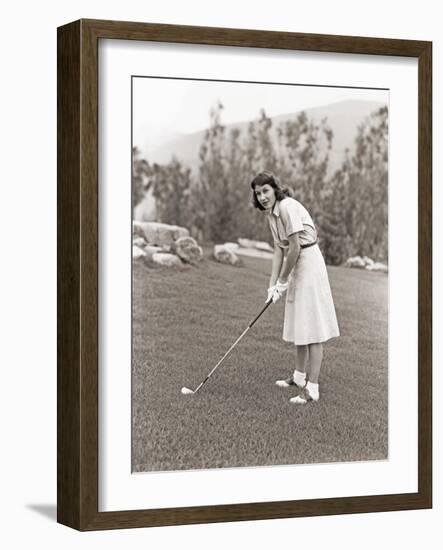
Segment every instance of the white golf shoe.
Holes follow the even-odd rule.
[[[289,387],[294,386],[298,388],[302,388],[303,386],[298,385],[294,380],[293,376],[292,376],[287,379],[283,380],[278,380],[275,382],[277,386],[287,388],[285,387]]]
[[[289,402],[293,404],[299,404],[303,405],[308,403],[309,402],[315,402],[319,400],[319,395],[318,393],[315,397],[311,395],[306,387],[304,387],[300,393],[296,396],[290,399]]]

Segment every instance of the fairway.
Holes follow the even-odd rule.
[[[283,300],[270,307],[197,395],[182,395],[179,390],[184,386],[194,388],[201,382],[262,307],[265,299],[270,267],[269,260],[246,258],[244,268],[235,268],[205,258],[198,266],[175,270],[148,267],[141,262],[133,264],[132,437],[132,471],[162,471],[387,459],[388,452],[388,277],[384,274],[340,267],[327,267],[342,336],[326,343],[320,382],[321,401],[301,406],[290,404],[288,399],[297,393],[293,390],[276,387],[274,380],[287,377],[294,369],[294,347],[281,339],[284,308]]]

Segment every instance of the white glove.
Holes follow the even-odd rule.
[[[267,293],[267,297],[266,302],[269,302],[269,300],[273,299],[273,295],[276,287],[275,285],[273,286],[268,288]]]
[[[279,279],[276,284],[268,289],[268,296],[267,300],[268,302],[271,298],[274,304],[275,303],[281,298],[288,287],[288,282],[283,283]]]
[[[287,290],[289,285],[288,281],[284,282],[284,283],[279,280],[277,280],[277,283],[275,287],[276,291],[277,291],[281,294],[279,295],[283,295],[286,290]]]

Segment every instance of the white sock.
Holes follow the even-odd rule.
[[[306,388],[313,400],[318,400],[319,398],[319,384],[317,383],[313,383],[309,381],[308,380],[306,387]]]
[[[299,386],[304,386],[305,384],[306,378],[306,374],[305,372],[301,372],[297,370],[295,370],[293,376],[294,382]]]

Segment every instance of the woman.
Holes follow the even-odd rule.
[[[272,299],[274,303],[286,293],[286,298],[283,333],[283,340],[296,344],[296,363],[293,375],[285,380],[279,380],[275,383],[281,387],[296,387],[301,390],[298,395],[290,399],[290,403],[301,404],[319,401],[319,378],[323,355],[323,342],[340,335],[325,263],[317,242],[317,234],[315,226],[308,212],[301,203],[290,197],[288,191],[281,187],[276,177],[270,172],[262,172],[255,177],[251,183],[254,206],[266,213],[274,242],[274,252],[267,300]]]

